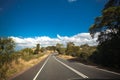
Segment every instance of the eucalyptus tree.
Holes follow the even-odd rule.
[[[94,39],[95,34],[98,33],[99,33],[97,41],[99,42],[98,49],[96,53],[95,51],[96,56],[95,54],[96,58],[94,59],[97,60],[95,61],[104,65],[117,67],[117,68],[119,67],[120,68],[119,62],[120,54],[119,55],[120,51],[120,0],[109,0],[106,4],[103,10],[102,11],[102,15],[97,17],[96,18],[94,23],[89,29],[91,35]]]

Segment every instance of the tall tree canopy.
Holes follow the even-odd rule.
[[[120,59],[119,61],[120,55],[120,0],[109,0],[107,4],[106,2],[105,8],[102,11],[102,15],[96,18],[95,21],[95,22],[89,29],[91,35],[94,39],[95,34],[98,33],[99,33],[98,38],[99,46],[98,44],[97,50],[93,56],[94,56],[95,63],[96,62],[97,62],[104,65],[111,66],[118,68],[120,68],[120,63],[119,65]]]
[[[102,16],[100,16],[95,19],[95,23],[91,26],[89,30],[92,37],[94,37],[94,35],[98,32],[100,32],[100,35],[98,36],[98,40],[100,44],[105,41],[108,40],[112,39],[112,38],[116,37],[120,38],[120,0],[109,0],[107,4],[106,4],[104,9],[102,11]]]
[[[6,54],[11,53],[14,51],[15,44],[12,38],[0,38],[0,54],[8,53]]]
[[[63,54],[64,52],[63,48],[64,50],[63,45],[64,44],[57,43],[56,46],[56,50],[57,50],[59,54]]]
[[[38,54],[40,50],[40,44],[36,44],[36,48],[34,52],[34,54]]]

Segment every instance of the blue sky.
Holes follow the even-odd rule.
[[[94,23],[95,16],[96,17],[101,15],[101,11],[104,7],[105,3],[109,0],[0,0],[0,37],[12,37],[16,44],[16,49],[22,49],[28,47],[34,47],[37,45],[36,44],[40,43],[41,47],[57,45],[55,44],[60,43],[64,45],[65,46],[67,42],[74,42],[74,44],[80,46],[78,45],[88,44],[92,46],[99,44],[95,41],[97,40],[97,35],[93,40],[91,37],[88,31],[89,27]]]
[[[44,36],[48,36],[52,38],[56,38],[57,36],[57,34],[64,36],[71,36],[75,35],[79,33],[83,33],[83,32],[87,33],[90,26],[90,25],[94,23],[94,18],[100,15],[103,8],[107,0],[0,0],[0,36],[6,36],[27,37]]]

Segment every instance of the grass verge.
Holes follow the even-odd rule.
[[[49,55],[48,53],[46,54],[40,54],[34,55],[37,57],[35,58],[30,59],[32,60],[27,61],[21,58],[19,58],[17,62],[15,60],[11,62],[11,66],[9,67],[9,71],[8,69],[6,76],[7,74],[7,79],[10,79],[17,75],[17,74],[21,73],[21,70],[23,72],[28,69],[37,64]]]

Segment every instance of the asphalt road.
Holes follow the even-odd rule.
[[[76,62],[72,62],[65,60],[61,59],[57,57],[52,54],[53,55],[50,55],[45,59],[41,62],[35,66],[20,74],[11,79],[12,80],[76,80],[91,79],[120,79],[120,74],[113,72],[97,68],[93,66],[90,66],[86,65]]]

